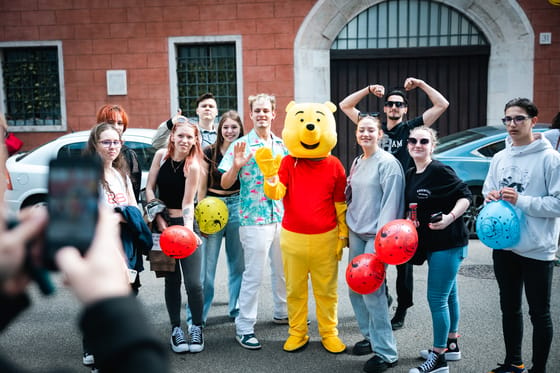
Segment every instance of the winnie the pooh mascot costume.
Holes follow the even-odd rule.
[[[347,348],[338,336],[337,295],[338,264],[348,240],[348,230],[345,220],[346,207],[344,190],[346,183],[345,170],[340,160],[330,154],[337,141],[335,120],[333,114],[337,107],[332,103],[296,103],[292,101],[288,104],[282,138],[289,152],[288,156],[273,158],[269,148],[260,148],[255,155],[255,159],[265,177],[264,192],[270,199],[283,199],[284,209],[280,239],[286,283],[289,326],[289,336],[283,347],[285,351],[294,352],[304,348],[309,342],[307,318],[308,312],[308,278],[310,278],[315,298],[317,321],[323,347],[331,353],[343,353]]]

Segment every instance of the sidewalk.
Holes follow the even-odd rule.
[[[277,372],[361,372],[363,364],[371,355],[357,357],[349,354],[332,355],[323,350],[318,336],[314,302],[312,296],[309,308],[309,334],[311,338],[308,348],[299,353],[286,353],[281,348],[287,336],[287,326],[279,326],[272,323],[272,306],[268,270],[265,274],[264,283],[260,293],[259,320],[256,326],[256,333],[263,346],[263,350],[251,351],[241,348],[235,340],[235,325],[227,319],[227,273],[223,251],[220,258],[214,303],[204,332],[205,350],[199,354],[169,355],[173,372],[226,372],[230,373]],[[0,349],[32,371],[45,370],[50,367],[66,367],[78,372],[89,372],[81,363],[81,338],[75,326],[80,305],[61,285],[56,294],[53,298],[45,298],[34,293],[34,306],[0,336]],[[494,368],[504,360],[504,349],[501,334],[501,323],[496,284],[491,265],[491,250],[473,239],[469,246],[469,258],[464,262],[458,278],[461,302],[460,345],[463,360],[449,363],[450,372],[467,373],[482,373]],[[426,299],[426,287],[427,265],[414,268],[415,282],[415,306],[409,309],[404,328],[395,332],[399,354],[399,365],[386,372],[393,373],[408,372],[410,368],[419,365],[418,350],[430,348],[432,339],[431,318]],[[144,305],[162,342],[168,344],[170,328],[163,295],[163,280],[155,278],[153,273],[146,271],[141,275],[142,283],[139,298]],[[339,270],[339,333],[349,349],[361,339],[349,300],[344,275],[348,259],[344,256]],[[555,329],[560,331],[560,267],[555,267],[551,307]],[[548,364],[548,373],[560,372],[560,338],[555,334]],[[530,347],[532,331],[525,306],[524,362],[530,367]],[[387,275],[391,293],[395,298],[395,267],[390,267]]]

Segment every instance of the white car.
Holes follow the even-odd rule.
[[[4,199],[10,215],[14,216],[23,207],[45,204],[47,197],[47,179],[50,160],[56,158],[79,157],[86,145],[90,131],[80,131],[61,136],[28,152],[15,154],[6,161],[6,190]],[[156,149],[151,146],[152,138],[157,130],[151,129],[128,128],[123,136],[126,145],[136,152],[142,171],[141,190],[145,188],[148,172]]]

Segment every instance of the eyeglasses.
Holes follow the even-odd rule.
[[[406,107],[406,103],[405,102],[393,101],[386,101],[384,105],[386,107],[392,107],[393,105],[397,107],[398,108]]]
[[[512,117],[511,116],[507,116],[501,119],[504,125],[508,125],[511,124],[512,120],[516,125],[520,125],[522,124],[528,119],[532,118],[532,117],[520,115]]]
[[[122,146],[123,142],[120,140],[103,140],[98,142],[103,146],[107,148],[111,147],[111,145],[114,147],[118,147]]]
[[[376,118],[380,116],[379,112],[369,112],[371,113],[365,112],[361,112],[358,114],[359,118],[371,117]]]
[[[430,140],[426,138],[418,139],[417,139],[413,137],[409,137],[407,140],[408,144],[415,145],[419,142],[421,145],[425,145],[429,144]]]

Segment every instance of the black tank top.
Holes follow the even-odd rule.
[[[184,167],[184,161],[179,163],[173,161],[171,158],[167,158],[161,166],[157,178],[156,183],[159,193],[159,197],[165,204],[167,208],[176,209],[182,209],[182,202],[185,190],[185,178],[183,169]]]

